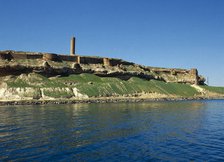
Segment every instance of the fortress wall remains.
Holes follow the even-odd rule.
[[[69,61],[76,62],[82,64],[100,64],[108,66],[127,65],[134,65],[134,63],[124,61],[120,59],[103,58],[83,56],[73,55],[75,56],[65,55],[59,55],[51,53],[43,53],[25,52],[5,51],[1,51],[0,54],[0,59],[9,59],[7,60],[14,59],[40,59],[54,61]]]
[[[110,59],[108,58],[103,58],[103,65],[106,66],[111,66],[110,61]]]
[[[163,74],[165,73],[171,75],[178,75],[183,78],[181,81],[181,83],[187,83],[194,84],[198,85],[199,83],[199,78],[201,77],[199,77],[197,69],[185,70],[187,69],[173,69],[157,68],[153,68],[150,70],[158,74]]]
[[[33,54],[31,55],[27,55],[27,59],[42,59],[43,57],[43,55],[41,54]]]
[[[77,60],[78,56],[74,56],[62,55],[58,55],[61,60],[64,61],[68,61],[77,62]]]
[[[44,55],[43,53],[43,60],[47,60],[46,61],[48,60],[53,61],[60,61],[58,62],[62,61],[58,55],[56,54],[45,53]]]
[[[191,75],[196,76],[198,75],[198,73],[197,69],[191,69],[189,72]]]
[[[75,56],[63,55],[59,55],[51,53],[42,53],[26,52],[18,51],[20,52],[12,51],[0,51],[0,58],[1,60],[22,59],[40,59],[60,62],[63,61],[69,61],[80,64],[101,64],[105,66],[109,66],[130,65],[135,65],[134,63],[121,60],[122,59],[103,58],[97,57],[93,57],[74,55]],[[147,70],[151,72],[151,71],[156,73],[159,74],[166,74],[174,76],[175,75],[179,75],[177,76],[183,79],[177,81],[177,82],[195,84],[203,84],[205,79],[201,78],[198,74],[198,73],[197,69],[193,69],[189,70],[185,69],[177,69],[171,68],[173,69],[150,67],[147,68]],[[169,82],[169,77],[168,80]]]
[[[19,53],[12,53],[8,52],[10,53],[0,53],[0,59],[5,60],[5,59],[9,60],[14,59],[42,59],[43,57],[43,55],[39,54],[33,54]]]
[[[194,84],[198,85],[199,84],[199,80],[198,71],[197,69],[191,69],[189,72],[189,73],[194,79]]]
[[[152,71],[159,74],[160,73],[169,73],[173,75],[180,74],[186,74],[190,73],[190,70],[182,69],[173,69],[159,68],[152,68],[151,71]]]
[[[11,54],[1,53],[0,54],[0,59],[3,60],[11,60],[12,59],[12,55]]]
[[[77,56],[77,60],[76,63],[80,64],[80,56]]]
[[[12,59],[27,59],[27,56],[29,55],[25,54],[21,54],[11,53],[13,54],[8,54],[12,56]]]
[[[172,70],[166,69],[153,69],[153,72],[158,73],[171,73]]]
[[[103,64],[103,58],[90,57],[80,56],[80,64]]]
[[[120,64],[125,65],[133,65],[135,64],[131,62],[127,62],[120,59],[110,59],[110,65],[113,66],[122,65]]]

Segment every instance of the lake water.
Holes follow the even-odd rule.
[[[106,104],[86,104],[64,105],[26,106],[8,106],[0,107],[0,161],[93,161],[192,161],[224,161],[224,100],[209,100],[207,101],[192,101],[170,102],[128,103]]]

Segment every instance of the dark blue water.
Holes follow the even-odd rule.
[[[192,161],[224,161],[224,100],[213,100],[211,101],[198,101],[143,103],[128,104],[124,103],[114,104],[88,104],[66,105],[36,106],[10,106],[0,107],[0,161]]]

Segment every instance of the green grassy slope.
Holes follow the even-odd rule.
[[[220,94],[224,94],[224,87],[218,87],[206,86],[202,86],[200,87],[211,92],[217,93]]]
[[[86,94],[90,97],[97,96],[125,95],[127,94],[142,93],[142,92],[149,93],[156,93],[169,95],[173,95],[185,97],[192,97],[199,94],[196,89],[190,86],[190,85],[174,83],[168,83],[160,81],[154,80],[150,80],[150,81],[134,77],[133,77],[126,81],[117,78],[109,77],[99,77],[92,74],[88,74],[72,75],[65,77],[61,77],[49,78],[36,74],[32,74],[32,75],[24,77],[12,78],[7,82],[9,87],[31,87],[35,88],[50,87],[54,88],[59,87],[64,88],[66,87],[71,88],[76,87],[82,94]],[[52,90],[51,94],[53,95],[54,93]]]
[[[153,80],[149,81],[134,77],[133,77],[127,81],[121,80],[117,78],[111,78],[107,77],[103,78],[93,75],[89,74],[82,74],[80,75],[71,75],[70,77],[62,78],[59,79],[63,80],[71,80],[77,82],[78,82],[77,87],[80,91],[81,92],[90,96],[108,95],[109,96],[116,93],[117,94],[121,95],[137,93],[145,92],[148,93],[152,93],[156,92],[157,93],[170,95],[187,96],[193,96],[198,93],[195,89],[188,85],[173,83],[167,83],[160,81]],[[90,81],[93,84],[89,84]]]

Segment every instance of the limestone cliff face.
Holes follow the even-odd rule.
[[[39,88],[25,87],[13,88],[5,87],[1,87],[0,90],[0,101],[11,101],[16,100],[14,101],[23,100],[34,100],[32,99],[41,100],[48,100],[63,99],[67,98],[68,99],[87,99],[88,97],[87,95],[83,94],[80,93],[77,88]]]

